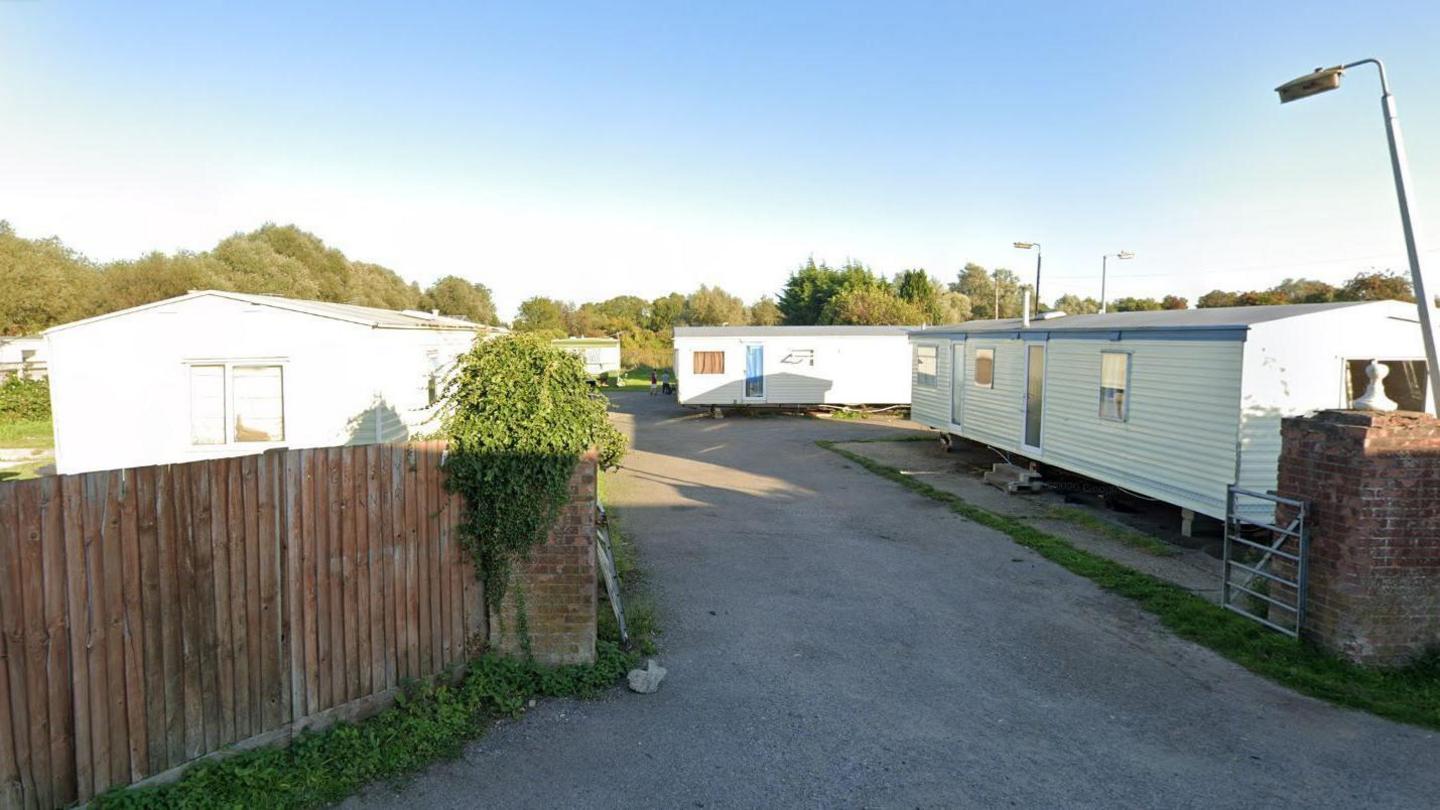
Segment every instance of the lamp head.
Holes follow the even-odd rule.
[[[1332,90],[1337,89],[1340,85],[1340,80],[1343,73],[1343,67],[1338,66],[1329,68],[1318,68],[1312,73],[1295,79],[1275,88],[1282,104]]]
[[[1133,259],[1135,254],[1130,251],[1120,251],[1119,253],[1115,254],[1116,258],[1123,260]]]
[[[1018,241],[1013,243],[1013,247],[1020,249],[1030,249],[1039,247],[1039,243],[1027,242],[1020,242]]]

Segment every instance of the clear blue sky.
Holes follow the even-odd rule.
[[[505,315],[531,293],[586,300],[632,291],[647,296],[714,282],[749,299],[777,288],[807,254],[835,262],[852,255],[887,273],[919,265],[948,280],[966,260],[1033,272],[1033,257],[1009,247],[1017,238],[1045,244],[1047,300],[1061,291],[1097,295],[1100,254],[1128,248],[1139,258],[1112,268],[1111,297],[1265,286],[1293,274],[1338,281],[1370,267],[1405,269],[1373,72],[1354,71],[1339,92],[1281,108],[1271,88],[1311,68],[1374,55],[1387,59],[1410,149],[1422,229],[1440,249],[1440,10],[1439,3],[823,3],[510,4],[503,6],[367,4],[0,2],[0,214],[26,236],[54,235],[99,260],[133,256],[151,249],[204,249],[225,235],[270,221],[298,223],[357,258],[381,262],[420,282],[453,272],[491,285]]]

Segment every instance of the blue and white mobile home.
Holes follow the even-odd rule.
[[[1406,409],[1429,408],[1423,348],[1414,305],[1387,301],[1117,313],[983,321],[912,331],[912,418],[930,427],[1223,520],[1229,483],[1264,492],[1275,488],[1281,417],[1345,406],[1363,391],[1363,367],[1373,358],[1391,367],[1386,391]]]

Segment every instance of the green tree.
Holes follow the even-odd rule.
[[[915,304],[902,299],[888,288],[868,286],[858,286],[841,292],[829,300],[822,315],[822,322],[827,324],[848,325],[918,325],[925,320],[925,316]]]
[[[1351,301],[1396,300],[1414,303],[1415,299],[1411,283],[1408,278],[1389,271],[1359,273],[1346,282],[1335,296],[1336,300]]]
[[[1236,293],[1215,289],[1201,296],[1197,302],[1197,308],[1211,308],[1232,307],[1238,305],[1238,297]]]
[[[962,323],[971,319],[972,311],[972,302],[965,294],[951,291],[940,293],[938,301],[938,314],[933,323],[940,325],[949,325]]]
[[[759,326],[771,326],[780,324],[783,320],[783,315],[772,296],[764,295],[750,306],[748,313],[748,324]]]
[[[1190,306],[1187,298],[1174,295],[1166,295],[1161,302],[1163,310],[1181,310],[1186,309]]]
[[[1099,303],[1096,299],[1088,297],[1083,298],[1074,294],[1065,294],[1056,299],[1054,303],[1054,309],[1070,315],[1078,315],[1095,314],[1099,312]]]
[[[938,323],[942,319],[940,298],[945,288],[922,269],[909,269],[903,271],[894,279],[893,286],[899,298],[915,306],[923,314],[925,322]]]
[[[1112,311],[1118,312],[1139,311],[1158,311],[1164,309],[1162,302],[1152,298],[1145,298],[1126,297],[1115,300],[1109,307]]]
[[[486,285],[449,274],[435,281],[424,293],[420,304],[422,308],[438,310],[442,315],[464,319],[478,324],[498,325],[499,321],[490,289]]]
[[[721,288],[701,285],[697,290],[686,298],[682,317],[687,324],[695,326],[739,325],[746,323],[747,319],[744,305],[741,299],[726,292]]]
[[[557,332],[561,335],[569,335],[574,308],[572,304],[541,296],[537,296],[525,300],[520,304],[517,317],[512,325],[515,330],[521,332],[536,332],[540,331]]]
[[[1012,271],[1002,268],[989,272],[979,264],[967,263],[959,273],[956,281],[950,285],[951,290],[965,294],[971,301],[973,319],[982,320],[998,317],[1005,318],[1019,317],[1023,299],[1023,291],[1030,287],[1021,284],[1018,276]]]
[[[1287,278],[1272,289],[1282,295],[1287,303],[1323,303],[1335,300],[1338,291],[1332,285],[1318,280],[1299,278]]]
[[[837,270],[822,263],[817,264],[812,257],[788,278],[777,303],[787,325],[811,325],[822,323],[826,307],[832,298],[847,290],[876,288],[889,289],[890,285],[858,260],[849,260]]]
[[[57,324],[95,314],[99,309],[88,291],[97,280],[96,270],[89,262],[63,245],[58,239],[28,240],[17,236],[8,222],[0,221],[0,335],[16,336],[33,333]]]
[[[683,325],[683,317],[686,299],[684,295],[677,293],[671,293],[652,301],[647,326],[653,332],[665,332],[672,329],[678,325]]]

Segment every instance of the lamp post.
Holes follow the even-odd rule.
[[[1427,359],[1427,373],[1431,386],[1432,404],[1440,410],[1440,365],[1437,361],[1436,339],[1431,319],[1432,304],[1425,288],[1413,224],[1409,196],[1409,170],[1393,98],[1389,88],[1385,67],[1380,60],[1370,58],[1335,67],[1319,69],[1275,88],[1282,104],[1339,88],[1344,70],[1371,63],[1377,68],[1382,92],[1381,104],[1387,135],[1391,165],[1397,196],[1412,282]]]
[[[1114,254],[1106,254],[1102,256],[1102,285],[1100,303],[1100,314],[1107,313],[1106,283],[1107,284],[1107,269],[1108,258],[1117,258],[1117,260],[1128,260],[1134,258],[1134,253],[1129,251],[1122,250]]]
[[[1040,243],[1018,241],[1013,243],[1013,247],[1020,249],[1035,249],[1037,253],[1036,276],[1034,291],[1034,314],[1038,316],[1040,303],[1040,293],[1041,265],[1043,257],[1043,253]]]

